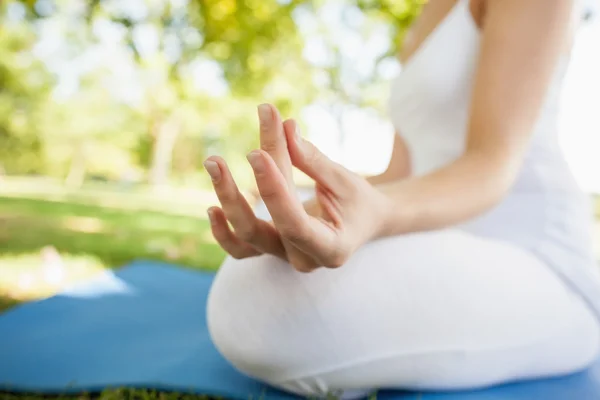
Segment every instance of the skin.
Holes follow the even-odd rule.
[[[222,206],[209,209],[213,236],[232,257],[240,258],[270,254],[286,259],[297,271],[308,272],[320,267],[340,267],[363,244],[381,237],[445,228],[460,223],[485,212],[501,201],[515,180],[559,57],[569,44],[571,21],[564,16],[572,14],[573,0],[472,0],[471,11],[481,31],[481,48],[475,76],[466,147],[462,156],[452,163],[425,176],[410,177],[409,154],[398,134],[389,168],[380,176],[365,179],[330,160],[313,145],[302,139],[293,120],[282,122],[277,110],[271,105],[259,105],[261,149],[249,153],[248,159],[253,169],[260,194],[274,220],[270,222],[258,220],[236,186],[224,160],[211,156],[205,163]],[[426,9],[407,46],[409,53],[402,58],[409,59],[454,4],[454,0],[440,0],[438,8]],[[295,166],[316,181],[316,199],[303,205],[296,196],[291,171]]]

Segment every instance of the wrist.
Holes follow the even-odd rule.
[[[402,196],[397,195],[394,184],[383,185],[378,188],[382,194],[384,199],[380,205],[381,215],[380,219],[381,223],[377,238],[401,235],[409,233],[413,231],[413,222],[415,219],[414,212],[414,207],[410,207],[409,203],[403,200]]]

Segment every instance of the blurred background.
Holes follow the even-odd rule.
[[[44,297],[84,279],[136,259],[162,260],[194,268],[215,269],[225,256],[211,238],[204,210],[216,202],[201,162],[210,154],[225,156],[244,191],[253,196],[253,180],[244,155],[258,145],[257,103],[272,102],[288,117],[298,118],[305,135],[335,160],[362,174],[375,174],[386,168],[394,132],[385,115],[389,81],[402,70],[395,57],[404,33],[421,8],[421,0],[25,0],[0,0],[0,310],[21,301]],[[591,7],[583,18],[565,91],[560,133],[564,151],[581,186],[595,201],[600,215],[600,114],[596,111],[600,100],[600,19]],[[298,175],[299,184],[310,184],[305,177]]]

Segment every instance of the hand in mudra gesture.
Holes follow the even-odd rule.
[[[213,235],[223,249],[235,258],[243,258],[266,254],[271,254],[287,260],[296,269],[303,272],[309,272],[319,267],[335,268],[343,265],[353,252],[366,242],[379,236],[384,232],[385,214],[390,208],[389,199],[363,178],[327,158],[311,143],[301,138],[296,122],[292,120],[282,121],[276,108],[267,104],[259,105],[260,132],[260,150],[255,150],[248,154],[248,160],[253,170],[260,195],[271,215],[273,221],[265,221],[256,217],[251,207],[240,192],[224,160],[215,156],[209,157],[204,164],[211,176],[221,207],[213,207],[208,210]],[[299,168],[316,182],[316,196],[313,202],[303,205],[297,196],[292,176],[293,167]],[[231,223],[233,230],[228,227],[227,220]]]

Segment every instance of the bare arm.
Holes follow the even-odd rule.
[[[470,114],[467,145],[464,155],[451,164],[428,175],[386,184],[380,189],[389,196],[393,206],[385,234],[396,234],[441,228],[467,220],[484,212],[499,202],[514,183],[559,57],[567,45],[573,0],[488,0]]]

